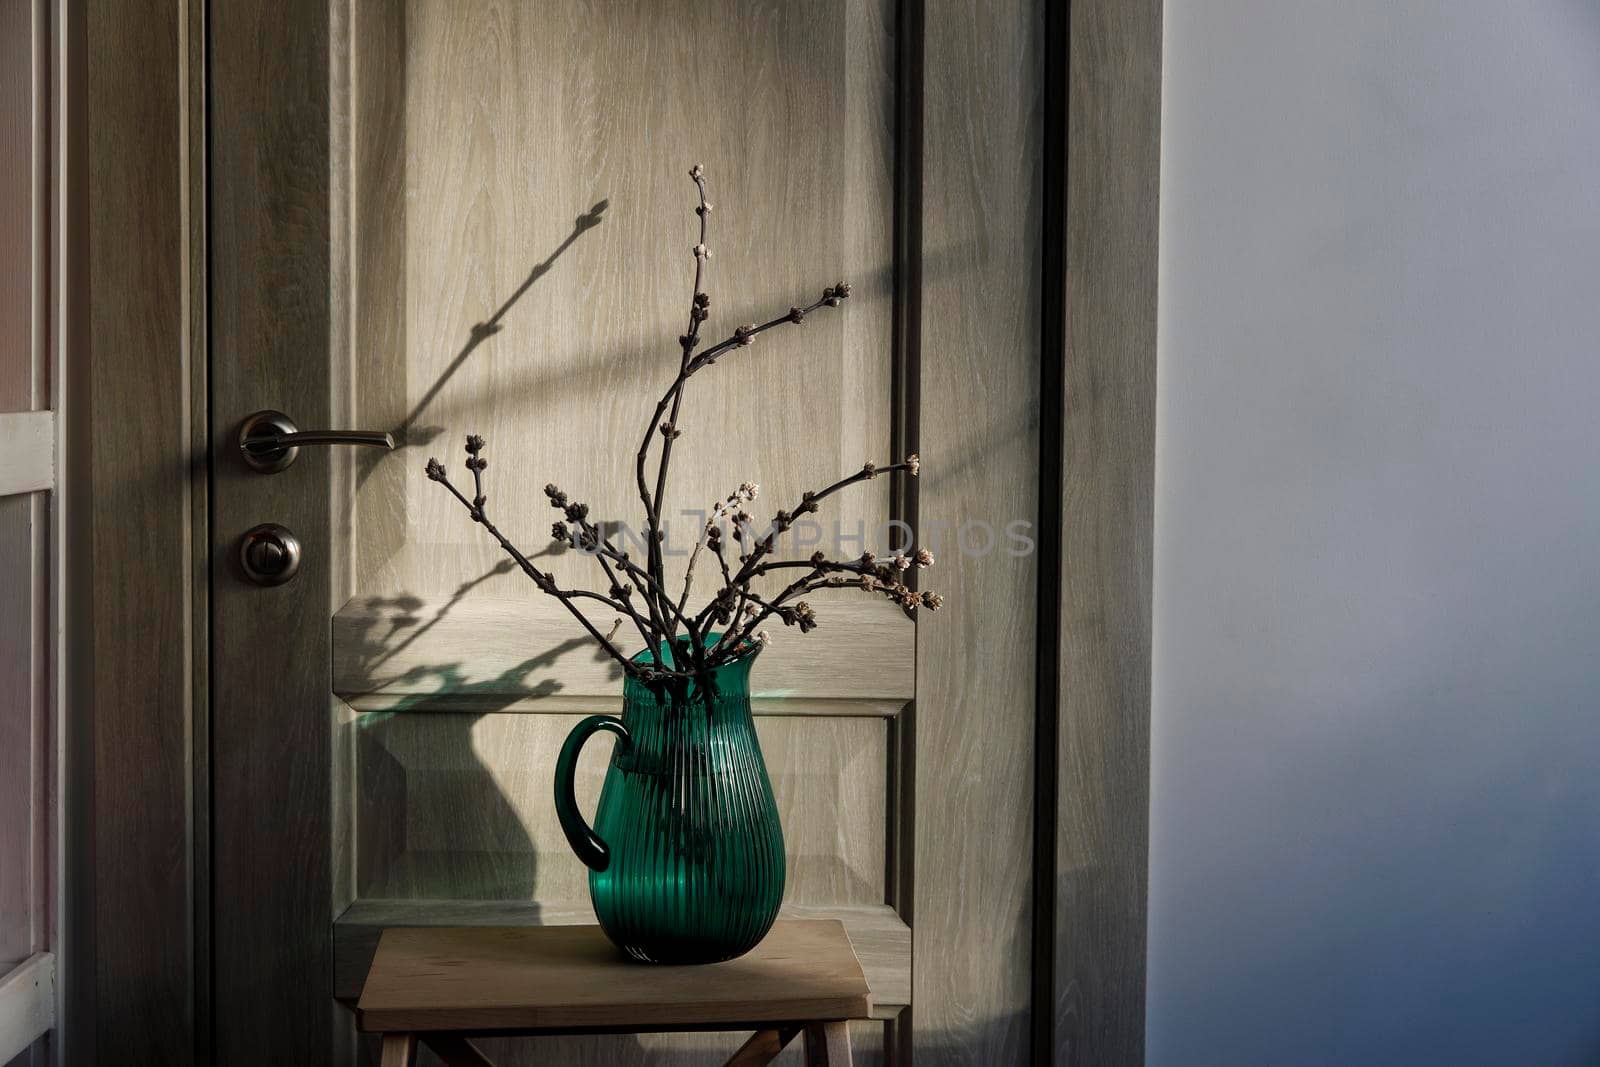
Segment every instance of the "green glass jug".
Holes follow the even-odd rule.
[[[754,728],[749,695],[749,669],[758,649],[691,680],[646,684],[630,676],[625,682],[623,716],[592,715],[573,727],[558,758],[555,779],[555,806],[569,844],[589,868],[589,887],[594,910],[606,935],[629,956],[648,963],[714,963],[740,956],[760,942],[776,920],[785,884],[784,842],[774,797]],[[614,733],[616,742],[599,799],[594,828],[586,824],[575,800],[574,772],[582,744],[599,730]],[[634,661],[650,663],[646,651]]]

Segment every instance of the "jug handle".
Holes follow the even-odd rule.
[[[576,724],[566,739],[558,758],[555,775],[555,805],[559,820],[569,845],[586,866],[597,872],[603,872],[608,868],[610,860],[609,848],[582,816],[575,795],[575,770],[579,754],[585,742],[597,731],[608,731],[616,735],[618,745],[625,753],[631,746],[631,736],[621,720],[613,715],[597,714],[588,717]]]

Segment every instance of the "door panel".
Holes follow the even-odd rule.
[[[856,293],[843,313],[820,313],[697,377],[686,399],[673,506],[703,510],[748,479],[786,500],[888,451],[891,402],[892,41],[883,5],[864,2],[660,4],[357,2],[350,54],[352,169],[349,368],[353,420],[396,430],[403,443],[395,455],[355,457],[354,592],[361,595],[528,597],[532,590],[421,468],[431,453],[456,466],[466,432],[489,439],[489,485],[508,533],[534,551],[549,544],[545,483],[562,485],[603,517],[638,524],[632,457],[654,403],[671,379],[690,294],[697,229],[688,165],[704,162],[711,186],[708,332],[773,317],[845,277]],[[887,519],[888,479],[841,497],[827,519],[877,531]],[[544,560],[562,582],[595,580],[594,562],[574,556]]]
[[[849,306],[773,332],[697,379],[687,398],[669,505],[702,511],[744,481],[760,481],[767,513],[871,460],[888,460],[896,387],[892,342],[895,82],[892,4],[868,0],[700,4],[345,0],[330,5],[234,3],[211,8],[213,683],[211,817],[215,1043],[219,1062],[315,1062],[328,1035],[345,1056],[349,1018],[333,1014],[331,924],[345,907],[386,900],[534,901],[533,914],[583,916],[585,872],[555,832],[548,798],[554,753],[577,713],[613,704],[619,687],[493,545],[421,468],[431,453],[457,466],[465,433],[489,439],[487,489],[501,525],[565,583],[595,583],[592,560],[550,552],[546,482],[558,483],[604,518],[638,522],[631,461],[650,409],[670,380],[691,292],[697,224],[688,166],[703,162],[711,179],[710,331],[775,317],[843,278],[855,287]],[[914,625],[864,599],[844,605],[757,670],[760,723],[791,848],[790,904],[853,907],[905,933],[885,904],[899,802],[890,757],[895,717],[912,697]],[[239,420],[270,406],[302,425],[392,430],[400,445],[392,454],[303,454],[284,473],[248,473],[233,450]],[[268,520],[290,526],[307,548],[298,577],[270,590],[246,584],[231,559],[240,533]],[[888,479],[862,485],[822,519],[869,548],[891,514]],[[569,1041],[580,1061],[611,1062],[631,1049],[720,1048],[721,1036]],[[909,944],[891,930],[896,1000],[904,1004]],[[587,756],[585,789],[595,790],[604,750]]]
[[[556,754],[578,715],[525,714],[377,713],[360,721],[358,783],[361,824],[358,888],[362,898],[533,900],[583,905],[587,900],[587,870],[572,858],[549,799]],[[811,718],[763,716],[757,723],[784,829],[790,871],[785,901],[806,904],[881,904],[884,899],[886,729],[881,718]],[[609,754],[602,745],[581,755],[577,780],[579,801],[585,811],[594,811]]]
[[[335,688],[355,709],[344,732],[348,822],[354,898],[533,899],[549,914],[587,913],[586,873],[564,844],[548,802],[554,754],[577,713],[614,707],[621,682],[421,468],[431,454],[457,468],[467,432],[489,439],[487,487],[498,524],[565,585],[602,582],[593,560],[551,549],[545,483],[559,484],[600,518],[641,524],[631,458],[674,368],[692,286],[697,223],[688,166],[703,162],[711,188],[708,332],[724,337],[739,323],[770,319],[844,278],[855,286],[848,308],[816,314],[698,377],[687,396],[669,507],[704,511],[743,481],[760,482],[767,514],[867,461],[888,459],[893,403],[893,4],[839,0],[818,3],[355,2],[349,10],[347,111],[333,103],[348,155],[345,244],[336,237],[336,379],[349,384],[344,424],[393,430],[397,451],[336,458],[354,503],[339,543],[347,601],[333,625]],[[788,837],[790,903],[883,904],[892,813],[887,722],[912,697],[913,624],[887,605],[855,600],[827,615],[823,629],[770,654],[756,672],[762,735]],[[843,496],[823,520],[874,540],[890,515],[887,478]],[[574,1062],[612,1062],[638,1048],[703,1052],[726,1043],[721,1036],[567,1041]],[[585,757],[589,793],[597,789],[604,746]],[[699,520],[681,517],[676,531],[687,542]],[[504,1049],[513,1064],[535,1053]]]

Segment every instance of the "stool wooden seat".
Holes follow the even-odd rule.
[[[596,926],[390,928],[383,932],[356,1009],[361,1030],[383,1034],[382,1067],[410,1067],[420,1039],[450,1065],[489,1063],[468,1039],[475,1035],[539,1035],[755,1029],[756,1034],[727,1062],[745,1067],[767,1063],[799,1032],[805,1035],[809,1064],[850,1064],[847,1020],[868,1018],[872,1007],[866,981],[841,922],[830,920],[780,920],[761,944],[739,960],[696,966],[646,965],[627,960]]]

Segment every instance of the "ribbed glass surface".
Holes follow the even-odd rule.
[[[601,925],[612,941],[637,960],[665,963],[716,962],[736,957],[756,946],[775,921],[785,885],[784,844],[774,797],[753,724],[749,695],[750,655],[713,671],[709,685],[649,687],[630,678],[625,685],[623,719],[632,743],[616,745],[599,802],[594,831],[611,851],[607,869],[589,872],[591,897]]]

